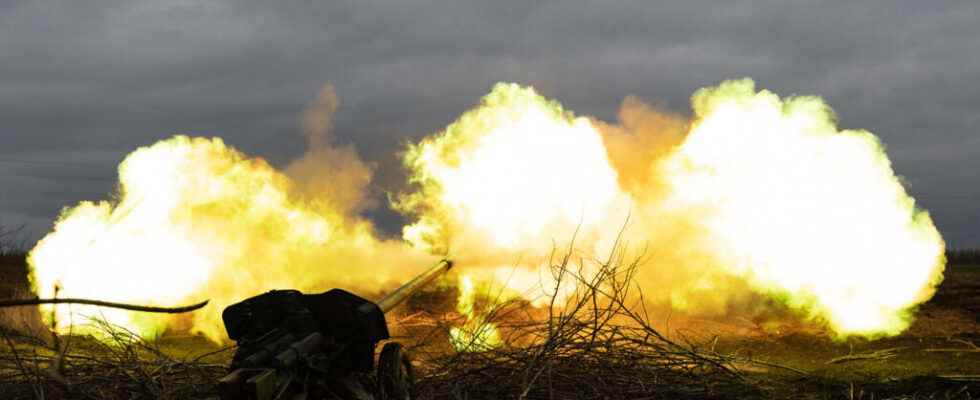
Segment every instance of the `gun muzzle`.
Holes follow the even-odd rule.
[[[404,301],[413,293],[417,291],[453,267],[453,261],[444,258],[428,270],[395,290],[376,303],[383,313],[386,313]]]

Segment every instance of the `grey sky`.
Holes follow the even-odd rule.
[[[602,1],[490,1],[476,4],[453,1],[244,1],[0,0],[0,225],[28,224],[32,239],[46,232],[60,208],[84,199],[105,199],[115,184],[115,165],[132,149],[178,133],[218,136],[244,151],[281,165],[303,151],[303,138],[297,133],[301,111],[326,81],[333,82],[342,101],[334,122],[339,140],[354,144],[365,159],[377,163],[377,186],[390,189],[402,180],[395,153],[403,143],[438,130],[479,100],[497,80],[531,84],[578,113],[612,120],[622,98],[630,93],[685,113],[693,90],[730,78],[748,76],[778,94],[818,94],[838,112],[841,127],[867,129],[882,137],[897,172],[905,177],[909,192],[929,210],[951,246],[980,246],[980,3],[973,1],[738,1],[700,2]],[[371,213],[386,230],[399,226],[391,211],[376,210]]]

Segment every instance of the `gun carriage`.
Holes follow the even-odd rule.
[[[305,294],[295,290],[274,290],[247,299],[227,307],[222,315],[228,336],[239,344],[230,365],[231,372],[218,381],[218,390],[222,400],[347,399],[409,399],[414,381],[412,365],[403,347],[398,342],[388,342],[382,348],[375,367],[374,355],[377,344],[389,338],[385,314],[452,267],[452,261],[443,260],[375,303],[340,288],[317,294]]]

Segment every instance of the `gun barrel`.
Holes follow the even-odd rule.
[[[417,291],[453,267],[453,261],[444,258],[431,268],[400,287],[376,303],[383,313],[386,313],[401,303],[413,293]]]

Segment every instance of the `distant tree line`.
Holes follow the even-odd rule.
[[[969,264],[980,265],[980,248],[965,249],[947,249],[946,252],[947,264]]]
[[[24,225],[19,226],[14,228],[10,228],[0,223],[0,256],[7,257],[18,257],[27,252],[24,249],[26,244],[22,241],[17,241],[17,236],[24,230]]]

